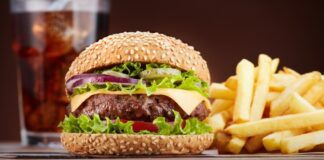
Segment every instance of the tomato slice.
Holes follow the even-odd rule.
[[[133,128],[134,131],[137,132],[144,130],[147,130],[153,132],[158,132],[158,129],[156,125],[155,125],[151,122],[138,121],[134,121]]]

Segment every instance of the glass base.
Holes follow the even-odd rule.
[[[25,130],[21,130],[21,141],[22,145],[27,146],[37,146],[42,147],[59,148],[63,148],[60,142],[60,133],[42,132],[33,132]]]

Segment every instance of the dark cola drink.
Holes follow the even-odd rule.
[[[18,80],[21,126],[21,133],[22,143],[27,145],[46,144],[58,140],[58,125],[64,118],[68,104],[68,100],[65,93],[64,78],[69,66],[76,56],[87,46],[101,38],[108,35],[108,19],[109,21],[108,2],[105,0],[25,0],[11,0],[11,6],[13,14],[14,29],[12,46],[17,58]],[[22,10],[13,10],[13,5],[18,5],[18,3],[27,3],[32,2],[28,9],[28,4],[20,8]],[[48,4],[40,4],[48,1]]]

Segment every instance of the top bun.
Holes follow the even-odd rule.
[[[161,63],[163,64],[167,64],[173,67],[188,71],[190,70],[194,70],[198,77],[210,84],[210,74],[205,60],[201,57],[200,52],[197,51],[192,47],[178,39],[157,33],[143,32],[123,32],[125,33],[114,34],[104,38],[86,48],[72,63],[65,77],[66,81],[73,76],[91,71],[97,69],[111,66],[125,62]]]

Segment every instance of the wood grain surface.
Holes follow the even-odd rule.
[[[111,156],[98,156],[100,155],[92,156],[83,156],[73,155],[68,153],[62,148],[58,147],[54,148],[42,147],[26,147],[22,146],[18,143],[0,143],[0,159],[144,159],[142,160],[151,159],[157,160],[164,159],[216,159],[237,160],[235,159],[243,160],[248,159],[256,160],[258,159],[263,160],[273,159],[284,160],[288,160],[319,159],[324,159],[324,152],[312,152],[295,154],[285,155],[277,153],[271,153],[273,154],[265,153],[251,154],[229,155],[219,155],[216,150],[208,150],[198,155],[157,155],[145,156],[141,155],[133,156],[119,156],[115,155]]]

